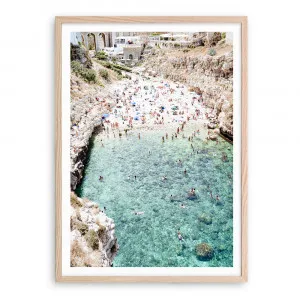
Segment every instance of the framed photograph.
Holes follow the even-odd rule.
[[[56,280],[63,282],[247,282],[247,17],[124,17],[56,17]]]

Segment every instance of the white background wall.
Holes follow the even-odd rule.
[[[299,299],[299,258],[300,180],[299,171],[300,139],[298,118],[300,109],[299,42],[299,10],[296,5],[298,1],[243,1],[239,0],[189,1],[146,1],[134,0],[107,2],[94,0],[50,1],[27,0],[23,1],[1,1],[0,86],[0,165],[1,205],[0,214],[1,230],[0,265],[1,287],[0,292],[3,299],[106,299],[122,299],[159,298],[176,299],[271,299],[277,296],[284,299]],[[54,278],[54,15],[152,15],[248,15],[249,22],[249,282],[245,284],[160,284],[156,285],[134,284],[56,284]]]

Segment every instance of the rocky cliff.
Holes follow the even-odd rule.
[[[180,82],[190,86],[191,89],[202,95],[204,103],[213,110],[210,116],[211,121],[218,123],[220,130],[232,137],[233,133],[233,54],[232,47],[224,44],[217,46],[216,55],[212,56],[208,54],[208,49],[202,47],[190,50],[175,50],[166,52],[163,50],[159,50],[146,61],[143,66],[149,74],[162,74],[165,78],[176,82]]]
[[[83,173],[85,161],[88,153],[88,146],[93,133],[97,129],[101,128],[101,118],[103,113],[108,113],[110,109],[110,101],[112,101],[112,92],[114,88],[113,84],[102,87],[96,84],[89,84],[85,82],[80,78],[73,74],[71,74],[71,79],[70,83],[71,91],[70,116],[71,117],[70,124],[70,142],[71,186],[71,190],[74,191],[81,180]]]
[[[77,197],[74,191],[82,179],[84,168],[88,153],[88,149],[91,138],[96,129],[101,129],[101,122],[102,114],[109,111],[110,101],[112,97],[113,84],[109,84],[105,87],[95,83],[88,83],[74,73],[71,73],[70,88],[70,155],[71,199],[70,223],[71,231],[71,259],[70,264],[74,267],[110,267],[119,247],[115,236],[114,221],[106,216],[105,212],[100,210],[99,206],[90,200]],[[73,47],[72,59],[80,61],[84,67],[95,68],[84,49]]]
[[[78,61],[85,67],[88,68],[92,68],[93,65],[90,57],[88,52],[83,46],[77,45],[72,45],[71,43],[70,47],[70,51],[71,51],[70,55],[71,57],[71,61],[77,60]]]
[[[115,235],[115,225],[112,219],[108,218],[104,212],[100,210],[99,206],[95,203],[86,199],[82,199],[78,197],[71,191],[71,215],[70,219],[71,239],[71,259],[70,263],[72,267],[110,267],[119,247]]]

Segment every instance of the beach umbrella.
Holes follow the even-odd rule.
[[[108,118],[109,116],[109,114],[103,114],[102,117],[102,119]]]
[[[136,102],[134,102],[130,103],[134,106],[136,105]]]
[[[134,120],[139,120],[139,118],[140,117],[136,116],[135,115]]]

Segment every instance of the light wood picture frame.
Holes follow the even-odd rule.
[[[55,81],[56,89],[55,99],[56,107],[56,143],[55,147],[56,157],[55,175],[56,177],[55,187],[56,201],[56,282],[172,282],[177,283],[192,282],[196,283],[205,282],[226,282],[231,283],[246,282],[248,277],[247,254],[247,174],[248,170],[247,159],[247,52],[247,17],[243,16],[144,16],[57,16],[55,22],[55,41],[56,45],[55,56],[55,71],[56,77]],[[240,210],[238,214],[240,218],[240,274],[226,275],[155,275],[102,275],[104,276],[95,275],[75,275],[65,275],[63,271],[63,226],[67,223],[63,221],[63,172],[62,162],[63,156],[63,100],[63,69],[62,65],[63,57],[63,26],[71,24],[177,24],[209,24],[237,24],[240,28],[240,90],[240,111],[234,111],[235,114],[240,114],[240,148],[241,152],[240,171]]]

